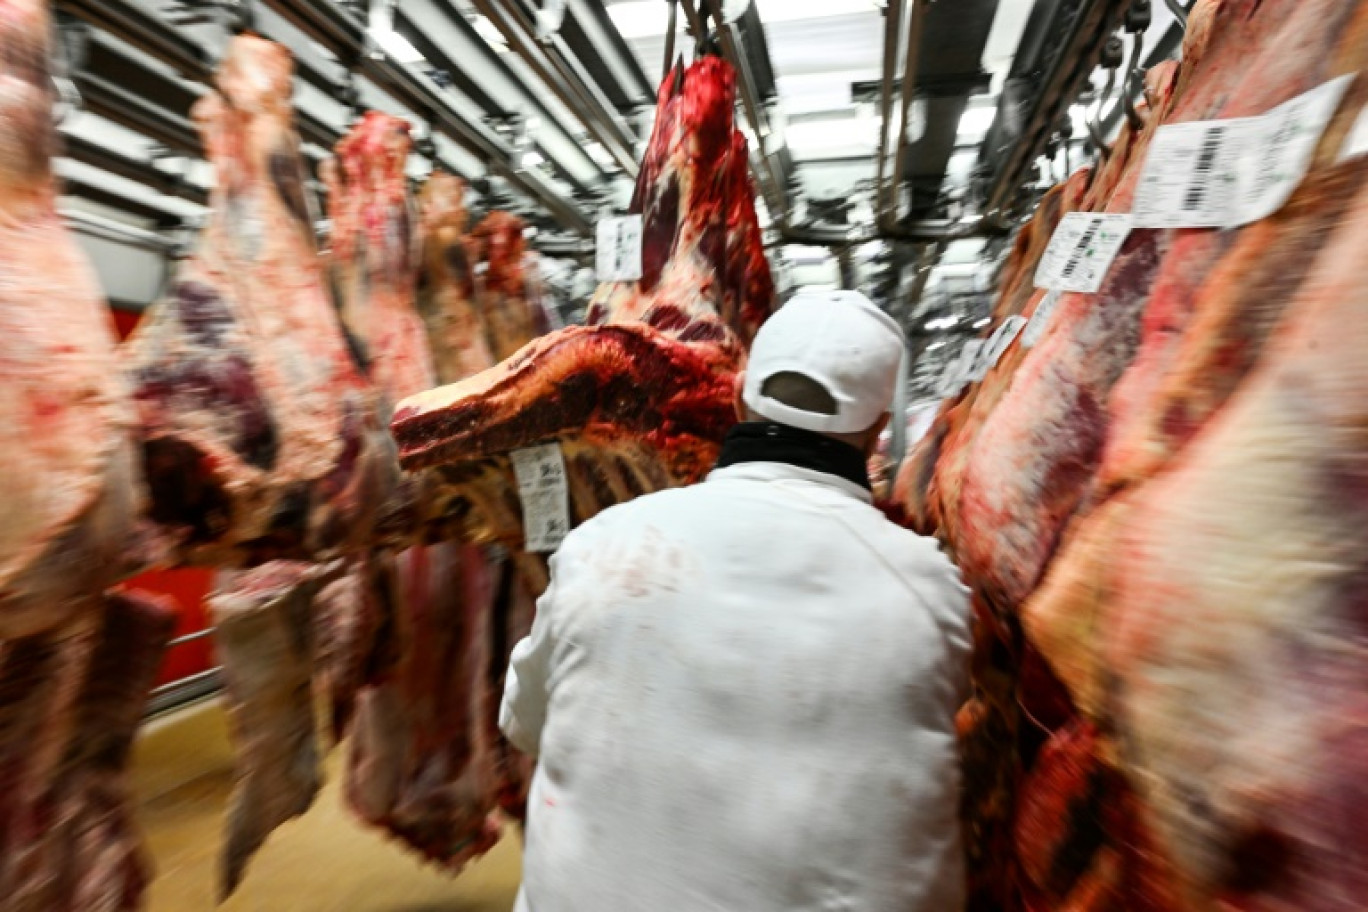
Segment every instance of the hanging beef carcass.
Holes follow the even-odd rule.
[[[411,146],[409,124],[385,113],[370,111],[338,143],[334,156],[323,167],[332,225],[330,264],[343,323],[360,348],[368,377],[391,404],[435,385],[435,371],[423,324],[414,306],[419,264],[413,207],[408,192],[406,166]]]
[[[21,912],[85,912],[92,909],[126,912],[140,909],[150,874],[136,826],[127,770],[133,739],[143,719],[150,690],[176,619],[169,603],[141,592],[112,593],[99,601],[99,610],[89,611],[56,630],[0,644],[0,830],[0,908]]]
[[[1088,493],[1106,440],[1108,400],[1113,386],[1136,354],[1140,337],[1140,319],[1156,285],[1166,282],[1189,290],[1208,271],[1228,238],[1213,231],[1137,231],[1131,234],[1097,295],[1065,294],[1047,335],[1023,360],[1009,389],[975,441],[964,475],[959,514],[964,530],[956,549],[963,568],[1001,609],[1018,607],[1037,582],[1063,528]],[[1204,14],[1219,14],[1219,25],[1192,33],[1210,36],[1205,48],[1184,57],[1190,76],[1180,84],[1169,118],[1173,122],[1263,111],[1318,84],[1328,76],[1336,41],[1345,23],[1348,5],[1342,0],[1231,0],[1209,3]],[[1132,168],[1108,204],[1108,211],[1129,212],[1139,174]]]
[[[537,340],[494,369],[400,403],[393,426],[405,469],[441,465],[461,498],[473,504],[487,534],[518,548],[522,544],[521,518],[507,453],[543,441],[560,440],[566,455],[574,518],[580,521],[605,506],[660,487],[697,480],[711,466],[723,433],[735,420],[731,405],[735,373],[744,358],[744,344],[773,305],[763,257],[753,249],[759,238],[751,188],[743,173],[747,163],[733,125],[734,77],[728,64],[708,56],[687,68],[677,67],[662,84],[657,118],[631,208],[644,216],[642,280],[602,285],[589,312],[590,326],[570,327]],[[744,301],[727,322],[720,311],[728,284],[729,274],[745,277]],[[743,269],[729,268],[737,257],[750,264]]]
[[[472,234],[478,246],[480,264],[483,268],[480,294],[478,298],[481,316],[493,354],[498,361],[509,358],[539,334],[526,266],[525,225],[519,217],[507,212],[495,211],[486,216],[475,228]]]
[[[142,499],[132,432],[133,412],[118,367],[112,323],[92,270],[58,216],[51,160],[55,147],[47,3],[36,0],[0,1],[0,211],[0,448],[6,463],[0,486],[0,638],[26,637],[62,624],[93,603],[103,588],[128,571],[138,558],[131,532]]]
[[[425,184],[420,195],[422,244],[422,268],[417,306],[425,323],[438,384],[449,384],[492,367],[496,364],[477,303],[480,294],[474,267],[477,257],[475,242],[466,234],[467,215],[464,203],[465,184],[458,178],[439,172],[432,175]]]
[[[210,598],[211,615],[216,626],[216,647],[221,658],[232,737],[237,755],[235,784],[229,803],[227,830],[222,851],[221,894],[226,897],[239,885],[249,859],[277,826],[309,809],[320,787],[319,756],[316,740],[311,675],[314,650],[312,611],[316,592],[335,577],[338,569],[302,562],[272,561],[247,571],[221,573],[218,589]]]
[[[363,819],[390,832],[434,862],[455,869],[494,844],[499,831],[491,818],[497,797],[498,746],[481,725],[488,684],[485,670],[495,644],[489,632],[502,565],[491,561],[483,548],[458,541],[372,554],[328,601],[335,611],[332,644],[346,647],[331,675],[336,685],[357,684],[346,775],[347,800]],[[371,111],[339,142],[329,179],[333,221],[332,267],[340,280],[344,324],[366,354],[370,376],[390,403],[431,388],[437,381],[424,324],[415,307],[420,263],[405,168],[410,147],[407,123],[388,115]],[[334,720],[344,722],[352,693],[334,689]],[[420,239],[424,245],[454,240],[440,235]],[[361,596],[349,604],[338,600],[349,594]],[[434,338],[439,356],[449,355]]]
[[[182,266],[165,299],[154,306],[125,347],[142,421],[145,463],[152,499],[151,514],[188,560],[218,564],[276,558],[311,558],[354,549],[371,540],[373,516],[391,482],[373,394],[346,343],[314,243],[313,208],[291,122],[292,59],[283,47],[253,36],[233,38],[216,78],[217,89],[198,101],[193,112],[217,175],[208,219],[195,254]]]
[[[1368,378],[1361,352],[1368,326],[1368,188],[1361,187],[1255,365],[1228,401],[1160,474],[1113,497],[1076,535],[1037,597],[1043,610],[1032,629],[1088,710],[1118,730],[1118,752],[1142,799],[1142,819],[1155,833],[1157,854],[1173,872],[1184,909],[1345,910],[1360,908],[1368,885],[1368,845],[1357,822],[1367,805],[1368,717],[1364,711],[1366,638],[1361,624],[1367,536]]]

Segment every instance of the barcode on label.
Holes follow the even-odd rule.
[[[1226,132],[1225,125],[1213,125],[1207,132],[1194,167],[1193,178],[1184,201],[1183,210],[1193,211],[1202,207],[1209,191],[1216,159]]]
[[[1094,221],[1088,227],[1077,243],[1074,253],[1066,264],[1062,272],[1062,277],[1067,280],[1073,278],[1084,256],[1088,253],[1090,245],[1103,224],[1099,221]]]

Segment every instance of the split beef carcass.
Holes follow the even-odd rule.
[[[472,505],[476,523],[516,550],[522,546],[521,517],[507,453],[537,443],[559,439],[565,449],[576,522],[595,510],[660,487],[698,480],[711,466],[723,435],[735,420],[731,405],[736,373],[744,358],[744,345],[773,304],[758,299],[769,280],[749,275],[765,263],[751,248],[759,238],[749,184],[735,173],[748,167],[733,125],[734,76],[727,63],[707,56],[685,69],[678,66],[661,85],[658,114],[631,208],[643,216],[643,278],[638,282],[604,284],[596,295],[585,326],[571,327],[538,339],[494,369],[402,402],[392,426],[407,470],[442,465],[457,501]],[[721,313],[730,257],[745,255],[749,305],[735,308],[730,323]],[[728,198],[746,189],[742,201]]]
[[[5,797],[0,802],[0,907],[17,912],[132,912],[143,907],[143,896],[151,874],[137,829],[127,770],[132,744],[175,622],[174,610],[164,600],[138,592],[112,593],[99,600],[99,607],[54,630],[0,643],[0,785]]]
[[[60,625],[93,606],[103,588],[127,573],[139,559],[131,534],[143,499],[132,432],[134,413],[116,359],[113,327],[95,275],[55,210],[57,192],[51,162],[55,144],[47,3],[40,0],[1,0],[0,5],[0,221],[0,449],[7,464],[0,481],[0,638],[31,636]]]
[[[350,700],[355,700],[347,759],[345,792],[353,809],[367,822],[385,829],[436,863],[454,870],[493,845],[499,829],[491,816],[497,802],[497,745],[482,729],[488,659],[495,645],[488,630],[501,569],[481,547],[463,542],[445,542],[372,555],[352,575],[362,577],[329,594],[329,645],[351,651],[331,658],[335,724],[346,720]],[[394,117],[371,111],[339,144],[329,180],[334,217],[333,268],[341,280],[344,323],[366,354],[369,374],[390,403],[430,388],[437,381],[423,322],[415,306],[419,270],[405,168],[409,150],[408,125]],[[354,695],[338,688],[358,684]]]
[[[210,211],[197,251],[182,265],[166,297],[149,312],[125,347],[141,417],[145,463],[152,500],[151,514],[188,561],[223,565],[275,558],[309,559],[354,550],[370,542],[374,514],[392,483],[375,396],[348,347],[314,241],[313,206],[291,122],[292,62],[285,48],[256,37],[240,36],[232,40],[215,81],[218,88],[201,98],[193,112],[217,175]]]
[[[519,217],[507,212],[495,211],[486,216],[474,229],[473,235],[478,246],[482,271],[479,304],[483,324],[486,329],[490,346],[496,359],[500,361],[511,357],[539,334],[526,261],[525,225]]]
[[[1025,356],[1008,392],[986,420],[966,464],[958,514],[964,530],[956,549],[963,569],[1001,610],[1014,610],[1034,588],[1066,524],[1089,495],[1107,435],[1109,396],[1139,348],[1142,316],[1158,283],[1188,290],[1209,271],[1228,239],[1216,231],[1136,231],[1128,238],[1097,295],[1064,294],[1047,336]],[[1221,13],[1217,27],[1192,34],[1210,36],[1204,49],[1183,59],[1190,76],[1181,82],[1167,121],[1176,122],[1267,109],[1327,79],[1347,13],[1346,0],[1232,0],[1207,6]],[[1132,168],[1108,204],[1108,211],[1129,212],[1139,174]]]
[[[425,324],[438,384],[449,384],[492,367],[497,364],[477,304],[480,294],[475,268],[477,254],[473,240],[467,234],[467,215],[464,203],[465,184],[458,178],[439,172],[429,177],[420,194],[422,249],[422,267],[417,304]]]
[[[1070,686],[1089,697],[1085,708],[1117,730],[1121,761],[1140,794],[1142,819],[1155,833],[1156,852],[1172,873],[1184,909],[1345,910],[1360,908],[1368,887],[1368,844],[1358,823],[1368,804],[1363,775],[1368,768],[1363,583],[1368,576],[1368,473],[1368,363],[1361,357],[1368,322],[1368,188],[1361,187],[1244,381],[1165,470],[1113,497],[1072,540],[1041,592],[1035,628],[1050,661],[1067,670]]]
[[[333,581],[342,568],[301,562],[272,561],[246,571],[224,571],[208,603],[216,629],[216,646],[222,665],[231,734],[237,754],[235,784],[230,799],[226,833],[222,853],[221,896],[233,893],[243,876],[249,859],[277,826],[309,809],[321,785],[311,672],[314,659],[313,604],[319,589]]]
[[[323,168],[332,226],[329,261],[344,326],[360,348],[367,376],[391,406],[401,399],[434,386],[436,377],[424,325],[414,306],[419,265],[413,206],[409,197],[406,167],[411,146],[410,127],[404,120],[371,110],[338,142],[334,155]]]

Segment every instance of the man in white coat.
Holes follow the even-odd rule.
[[[963,907],[963,863],[958,818],[959,779],[954,715],[967,696],[970,625],[967,589],[936,543],[890,523],[872,504],[866,465],[890,409],[904,342],[898,326],[860,294],[838,292],[794,297],[761,328],[737,393],[741,423],[727,437],[716,469],[698,486],[652,494],[605,511],[573,532],[551,560],[551,577],[531,634],[514,651],[500,718],[511,743],[539,759],[529,801],[519,912],[951,912]]]

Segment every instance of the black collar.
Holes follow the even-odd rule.
[[[867,490],[872,490],[865,457],[856,447],[817,433],[771,422],[763,421],[742,423],[733,427],[726,437],[717,464],[717,469],[752,462],[772,462],[783,463],[836,476],[856,484]]]

